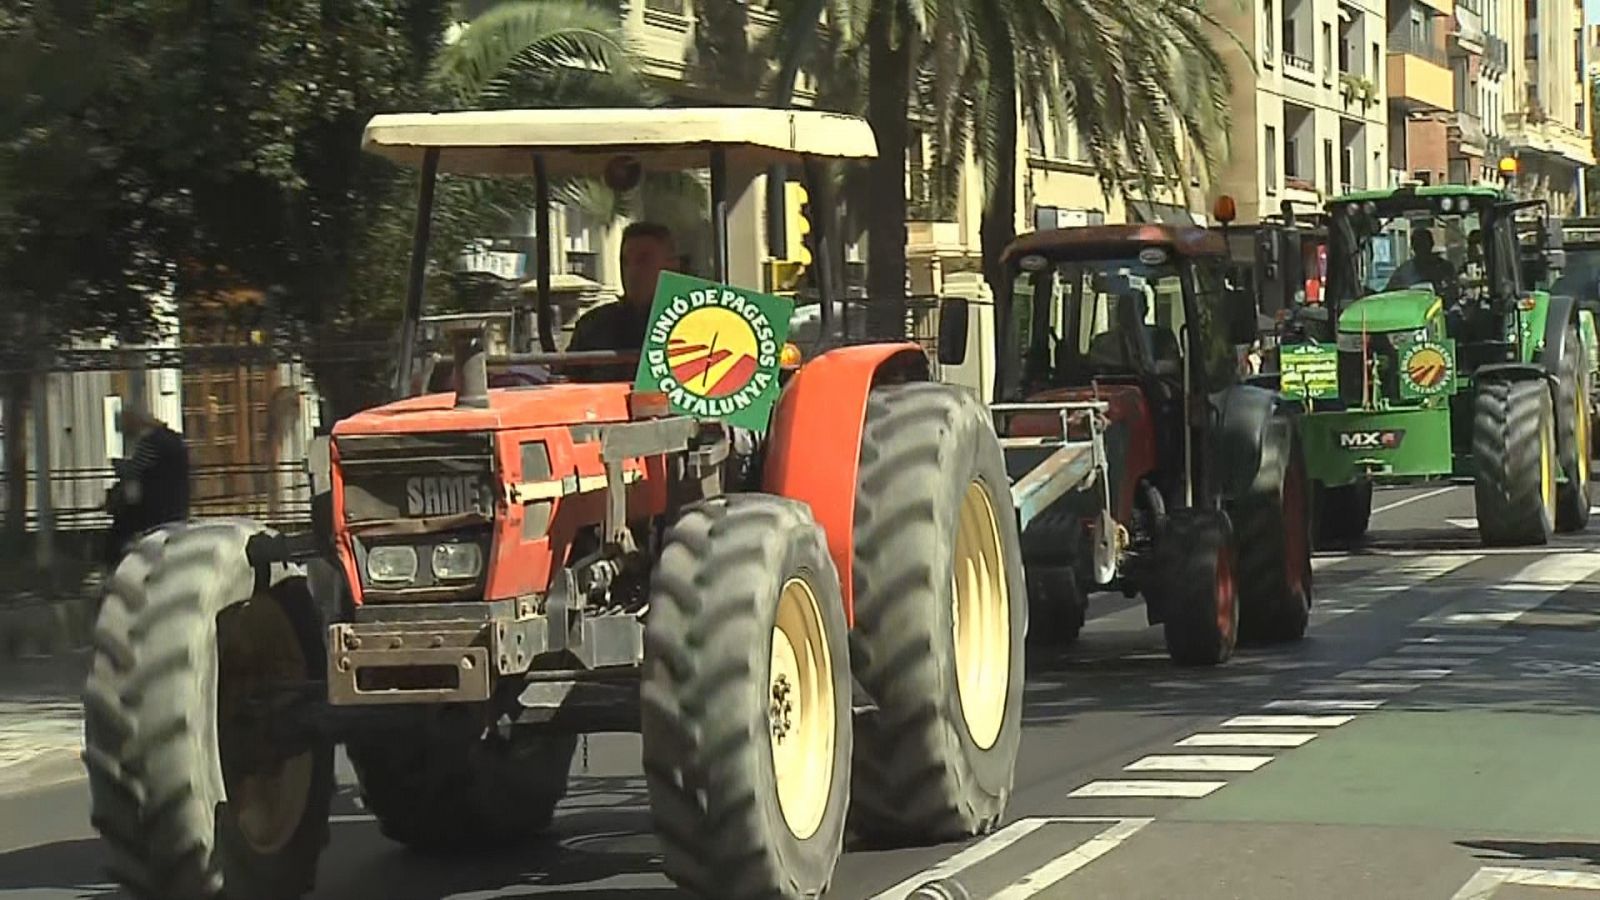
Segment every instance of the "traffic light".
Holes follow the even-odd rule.
[[[809,218],[810,213],[808,192],[802,184],[790,182],[785,184],[785,217],[786,259],[806,268],[813,262],[808,240],[811,230]]]

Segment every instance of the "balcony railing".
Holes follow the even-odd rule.
[[[1456,131],[1456,136],[1458,143],[1474,147],[1481,148],[1485,147],[1486,139],[1481,119],[1476,113],[1458,112],[1451,127]]]
[[[1314,77],[1315,73],[1314,62],[1310,59],[1286,51],[1282,56],[1284,66],[1288,69],[1303,73],[1307,76]]]
[[[1402,53],[1422,58],[1441,66],[1449,66],[1448,57],[1442,48],[1432,42],[1412,35],[1408,29],[1389,33],[1388,51],[1395,53]]]

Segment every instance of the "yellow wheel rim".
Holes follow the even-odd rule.
[[[246,767],[246,772],[230,772],[230,747],[249,751],[251,741],[266,741],[266,736],[252,733],[259,725],[259,715],[246,712],[242,707],[270,685],[305,681],[308,666],[298,637],[278,601],[263,592],[241,606],[226,610],[218,619],[218,725],[227,798],[243,838],[256,852],[265,855],[279,851],[293,838],[306,811],[314,767],[313,754],[309,751],[273,764]],[[235,720],[252,723],[241,733],[231,723]]]
[[[1541,495],[1546,511],[1553,515],[1555,504],[1555,493],[1554,460],[1551,448],[1550,430],[1546,428],[1541,430],[1540,443],[1540,461]]]
[[[821,825],[827,806],[833,777],[837,719],[833,681],[833,666],[819,603],[811,587],[801,578],[790,578],[782,587],[772,638],[769,689],[767,698],[769,729],[779,802],[786,824],[797,839],[810,838]]]
[[[1575,408],[1577,464],[1580,489],[1586,488],[1591,475],[1590,442],[1590,431],[1592,424],[1588,415],[1587,392],[1582,389],[1583,383],[1580,379],[1579,390],[1575,391]],[[1583,496],[1582,501],[1587,503],[1587,497]]]
[[[976,480],[968,486],[961,506],[955,551],[953,621],[957,683],[963,714],[970,736],[979,749],[989,749],[997,742],[1005,718],[1010,672],[1011,641],[1008,590],[997,518],[986,488]]]

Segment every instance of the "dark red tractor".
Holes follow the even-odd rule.
[[[1178,663],[1215,664],[1230,658],[1238,639],[1297,640],[1307,628],[1313,593],[1308,526],[1306,470],[1291,409],[1280,402],[1275,391],[1243,383],[1242,354],[1257,336],[1256,308],[1250,293],[1225,286],[1228,250],[1222,236],[1194,226],[1115,225],[1063,229],[1021,236],[1001,260],[1010,286],[996,301],[996,414],[1015,486],[1028,577],[1032,636],[1045,641],[1070,642],[1084,625],[1088,595],[1107,589],[1145,598],[1149,622],[1163,624],[1169,653]],[[1024,484],[1052,459],[1097,468],[1097,476],[1066,490],[1028,492]],[[951,311],[963,301],[948,301],[942,321],[941,362],[959,363],[967,345],[967,315]]]

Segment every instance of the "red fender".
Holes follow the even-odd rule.
[[[853,594],[852,561],[854,503],[867,397],[872,387],[891,371],[902,375],[898,380],[927,380],[927,358],[920,346],[913,343],[886,343],[845,347],[826,352],[803,366],[789,381],[779,401],[769,433],[763,476],[763,491],[808,503],[814,518],[823,529],[838,572],[847,623],[853,625]]]

